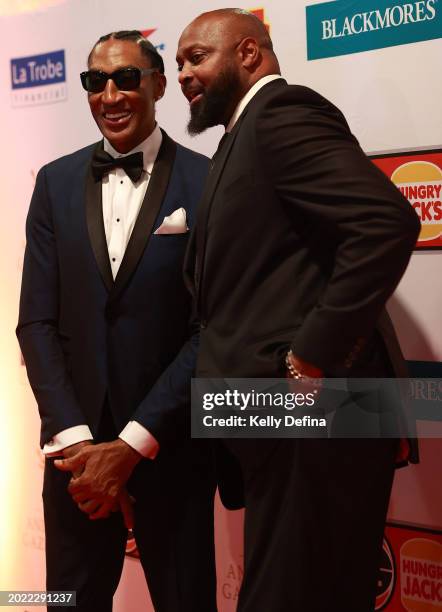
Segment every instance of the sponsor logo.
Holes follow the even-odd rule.
[[[414,208],[420,219],[422,227],[416,248],[442,248],[442,152],[431,152],[424,154],[411,152],[404,154],[379,157],[371,159],[393,182],[400,190]]]
[[[441,421],[442,392],[442,362],[426,361],[409,361],[407,363],[410,374],[412,407],[416,418],[420,420]]]
[[[395,587],[396,573],[394,559],[391,547],[387,539],[385,537],[383,543],[382,557],[379,569],[377,583],[377,591],[375,608],[375,612],[379,612],[385,608],[391,599]]]
[[[270,33],[270,24],[266,22],[265,13],[265,9],[263,8],[259,8],[255,9],[249,9],[249,12],[259,18],[265,26],[268,32]]]
[[[442,186],[442,171],[437,165],[427,161],[412,161],[401,165],[392,174],[391,179],[410,202],[415,209],[423,225],[419,240],[422,242],[439,238],[442,231],[442,196],[441,192]]]
[[[431,611],[440,611],[442,607],[442,545],[438,542],[425,538],[415,538],[409,540],[402,545],[400,552],[401,596],[401,601],[405,609],[410,612]]]
[[[408,2],[401,0],[337,0],[333,2],[326,2],[306,7],[307,47],[307,59],[311,60],[360,52],[440,38],[442,31],[442,12],[440,8],[439,0],[416,0]]]
[[[12,107],[20,107],[59,102],[67,98],[65,54],[64,49],[48,53],[12,59],[10,61],[11,73]]]
[[[150,28],[152,29],[148,29],[140,30],[143,37],[148,38],[150,35],[156,31],[156,28]]]
[[[385,534],[392,554],[395,578],[392,587],[391,595],[381,608],[376,607],[376,611],[380,610],[393,611],[405,610],[409,612],[441,612],[442,608],[442,531],[433,529],[421,528],[402,524],[388,523]]]
[[[157,31],[157,28],[150,28],[148,29],[141,29],[140,31],[142,35],[146,38],[149,38],[153,33]],[[164,51],[165,47],[165,43],[156,44],[152,43],[158,51]]]

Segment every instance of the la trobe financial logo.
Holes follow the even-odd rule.
[[[65,100],[67,96],[65,50],[58,50],[53,52],[18,58],[10,59],[11,77],[11,98],[13,107],[31,106],[59,102]]]

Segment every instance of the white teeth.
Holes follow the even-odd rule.
[[[123,113],[105,113],[105,117],[108,119],[117,119],[128,116],[131,113],[125,112],[121,112]]]

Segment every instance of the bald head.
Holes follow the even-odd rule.
[[[261,49],[273,52],[273,45],[267,29],[262,21],[255,15],[243,9],[235,8],[225,8],[202,13],[192,24],[206,23],[213,31],[213,32],[223,36],[225,40],[231,41],[248,37],[255,39]]]
[[[177,62],[180,73],[179,80],[184,94],[190,102],[191,120],[188,127],[191,133],[198,133],[211,126],[221,123],[226,125],[239,101],[256,82],[266,75],[280,73],[278,61],[274,53],[270,37],[263,23],[254,15],[241,9],[220,9],[204,13],[191,22],[183,32],[178,43]]]
[[[279,65],[273,50],[273,45],[267,29],[261,20],[253,14],[243,9],[235,8],[224,8],[203,13],[187,26],[180,39],[179,46],[182,40],[196,31],[213,44],[218,46],[228,53],[232,48],[232,44],[238,44],[242,42],[253,41],[256,45],[260,53],[259,63],[259,79],[266,74],[279,73]],[[253,66],[256,70],[258,66]]]

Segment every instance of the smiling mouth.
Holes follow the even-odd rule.
[[[129,119],[132,115],[133,114],[129,111],[123,111],[118,113],[114,112],[115,113],[106,112],[102,115],[106,122],[117,125],[123,123]]]

